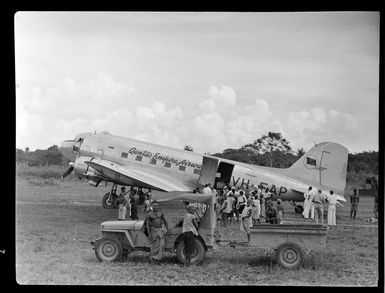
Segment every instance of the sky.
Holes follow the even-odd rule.
[[[316,142],[331,141],[342,144],[352,153],[378,150],[379,104],[379,12],[85,12],[17,12],[15,16],[16,148],[45,149],[83,132],[108,131],[113,134],[183,149],[188,144],[198,153],[214,153],[248,144],[271,131],[282,133],[294,151],[303,148],[308,151]]]

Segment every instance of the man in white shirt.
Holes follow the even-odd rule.
[[[337,201],[337,197],[332,190],[331,192],[330,190],[330,195],[327,196],[328,208],[328,225],[336,225],[336,204],[343,206],[342,204]]]
[[[314,219],[314,212],[315,206],[313,202],[313,198],[318,194],[318,191],[316,189],[312,188],[309,192],[309,202],[310,218],[313,219]]]
[[[319,217],[321,219],[321,223],[322,225],[324,224],[323,211],[323,205],[325,202],[326,197],[322,194],[322,190],[320,189],[318,189],[318,193],[315,194],[312,201],[314,205],[315,209],[315,222],[318,224]]]
[[[309,186],[308,191],[307,190],[304,194],[305,201],[304,199],[304,209],[303,213],[302,213],[305,219],[308,219],[309,215],[310,207],[311,209],[311,204],[310,193],[313,187]]]

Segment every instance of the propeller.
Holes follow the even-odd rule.
[[[62,176],[62,180],[63,179],[69,175],[74,169],[74,165],[73,167],[74,163],[72,162],[70,162],[69,165],[70,165],[69,169],[66,170]]]

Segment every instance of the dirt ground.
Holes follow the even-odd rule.
[[[344,207],[337,206],[337,226],[329,229],[327,244],[327,249],[310,255],[299,269],[287,270],[278,265],[274,259],[269,259],[264,251],[250,248],[235,249],[228,247],[208,251],[205,260],[201,265],[184,268],[177,260],[175,254],[167,253],[161,264],[150,264],[147,252],[134,252],[115,263],[102,263],[98,261],[89,242],[95,240],[99,235],[100,222],[117,219],[118,211],[102,209],[101,198],[111,187],[102,185],[96,188],[89,185],[84,181],[37,180],[17,179],[16,184],[16,276],[18,284],[95,285],[282,285],[309,286],[378,286],[378,225],[367,223],[366,219],[372,216],[373,204],[373,197],[361,197],[357,216],[355,222],[349,221],[350,204],[346,203]],[[180,204],[168,205],[161,205],[170,224],[175,224],[185,212]],[[229,237],[244,240],[246,236],[240,232],[238,224],[234,224],[223,234],[223,238]],[[286,219],[301,220],[289,203],[284,202]],[[143,220],[143,206],[139,206],[139,217]]]

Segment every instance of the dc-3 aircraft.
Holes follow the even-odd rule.
[[[224,184],[244,189],[252,188],[260,185],[264,188],[268,187],[272,195],[272,200],[279,199],[288,201],[295,206],[295,211],[300,214],[304,208],[296,203],[305,201],[303,194],[307,191],[309,186],[322,189],[326,195],[332,189],[337,196],[339,201],[346,201],[343,195],[346,181],[348,150],[340,144],[329,142],[323,142],[316,145],[312,148],[289,168],[272,168],[248,164],[230,160],[145,142],[113,135],[107,132],[97,133],[90,132],[76,135],[74,139],[63,141],[59,149],[63,156],[70,160],[70,168],[63,174],[63,178],[68,176],[73,170],[78,177],[87,179],[89,184],[96,187],[103,181],[113,183],[113,188],[118,185],[127,186],[133,186],[167,192],[166,196],[172,196],[176,193],[192,192],[197,187],[210,183],[214,186]],[[103,199],[105,207],[106,195]]]

